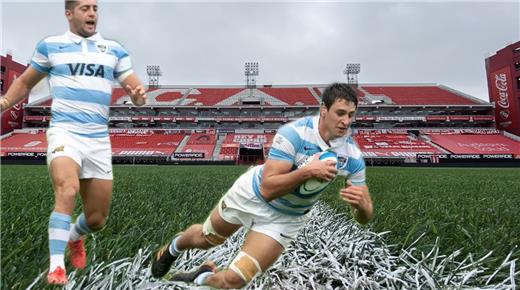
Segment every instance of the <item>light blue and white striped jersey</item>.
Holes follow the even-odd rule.
[[[365,165],[362,153],[351,135],[350,130],[346,136],[329,141],[330,146],[321,138],[318,129],[319,116],[310,116],[296,120],[281,127],[277,132],[270,150],[268,159],[277,160],[281,160],[289,162],[293,165],[292,171],[295,170],[310,157],[317,153],[329,150],[335,152],[338,157],[338,176],[344,176],[348,179],[355,185],[365,185]],[[322,191],[311,194],[303,194],[299,193],[299,186],[293,191],[283,196],[268,202],[268,205],[278,211],[291,215],[302,215],[308,212],[317,200]],[[254,168],[255,172],[253,178],[253,189],[256,195],[263,200],[259,189],[262,178],[263,168],[263,164]]]
[[[113,81],[117,79],[119,83],[132,73],[131,60],[126,50],[118,43],[114,41],[103,39],[99,33],[88,38],[84,38],[68,31],[63,35],[47,37],[38,43],[30,65],[38,71],[48,74],[51,93],[53,99],[51,111],[51,120],[50,127],[58,127],[78,135],[91,138],[108,137],[108,124],[109,108],[112,92]]]

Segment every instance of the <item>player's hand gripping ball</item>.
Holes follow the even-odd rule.
[[[330,181],[324,181],[314,178],[310,178],[300,185],[299,189],[299,193],[303,195],[310,195],[315,194],[320,192],[328,186],[334,179]],[[336,153],[329,151],[323,151],[319,156],[319,160],[324,161],[331,160],[335,162],[337,169],[338,167],[338,159]],[[306,162],[300,166],[305,166],[311,162],[315,158],[315,154],[314,156],[309,157],[309,159],[305,161]]]

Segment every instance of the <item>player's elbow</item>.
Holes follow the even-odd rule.
[[[259,188],[260,193],[263,199],[268,202],[274,199],[276,195],[276,192],[274,188],[265,182],[262,182]]]

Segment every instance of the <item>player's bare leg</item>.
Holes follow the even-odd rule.
[[[164,276],[168,272],[176,258],[185,250],[197,248],[198,249],[208,249],[212,247],[223,243],[227,237],[228,237],[241,227],[241,225],[233,224],[226,222],[220,215],[217,207],[215,207],[206,221],[204,225],[198,224],[192,225],[184,232],[177,234],[171,242],[160,248],[152,259],[152,274],[155,278]]]
[[[55,284],[62,285],[67,283],[67,279],[64,262],[64,255],[66,244],[69,238],[71,215],[75,205],[75,198],[80,186],[79,181],[79,165],[71,158],[62,156],[54,159],[50,162],[49,170],[55,194],[55,206],[50,218],[48,231],[49,233],[49,241],[50,261],[49,272],[47,278],[49,284]]]
[[[112,180],[98,179],[84,179],[80,180],[80,192],[83,203],[83,211],[77,219],[75,224],[71,229],[70,240],[68,244],[70,255],[70,260],[73,267],[77,269],[83,269],[86,265],[86,252],[83,243],[83,237],[88,234],[95,232],[103,228],[107,218],[111,201],[112,193]]]
[[[253,231],[249,231],[241,251],[230,265],[229,269],[217,272],[213,262],[209,261],[205,263],[195,271],[187,273],[181,273],[173,275],[172,280],[188,282],[194,282],[199,285],[203,285],[216,288],[227,289],[241,288],[245,286],[255,277],[270,267],[278,258],[283,251],[282,245],[267,235]]]

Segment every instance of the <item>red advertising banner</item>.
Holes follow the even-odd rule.
[[[20,102],[1,114],[1,123],[0,134],[2,135],[12,131],[15,129],[19,129],[22,128],[23,118],[23,105],[27,104],[29,98],[26,98]],[[9,70],[5,73],[7,73],[7,77],[4,85],[9,87],[14,81],[21,73],[14,70]]]
[[[493,121],[494,119],[494,117],[492,116],[483,115],[479,116],[472,116],[472,119],[475,121]]]
[[[22,106],[28,103],[28,98],[26,98],[20,102],[1,114],[1,130],[0,134],[2,135],[12,131],[15,129],[21,129],[22,127],[24,111]]]
[[[491,73],[490,79],[491,91],[491,101],[495,103],[495,119],[497,124],[497,128],[501,130],[505,130],[517,135],[520,135],[520,115],[518,103],[514,94],[511,74],[508,66]]]
[[[469,121],[471,117],[471,116],[467,115],[469,116],[461,115],[458,115],[454,116],[449,116],[449,120],[452,121]]]
[[[443,115],[429,115],[425,117],[426,121],[445,121],[447,120],[447,116]]]

